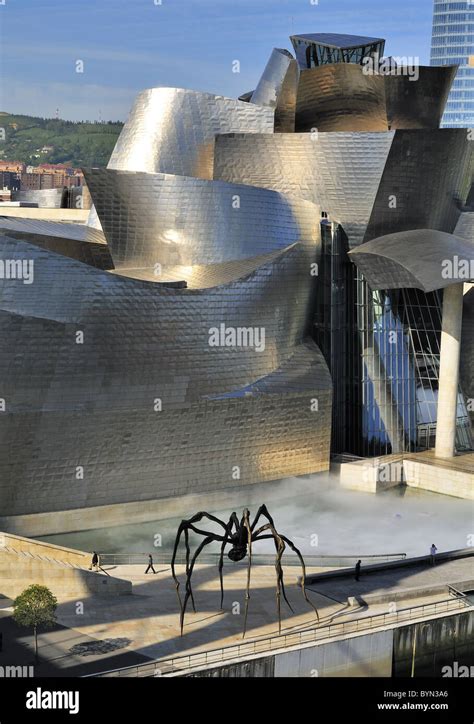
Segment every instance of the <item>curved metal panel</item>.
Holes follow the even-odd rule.
[[[392,76],[385,76],[385,90],[388,127],[394,129],[428,129],[439,128],[450,90],[457,71],[457,65],[449,66],[420,66],[416,69],[419,75],[418,80],[411,80],[408,75]]]
[[[395,232],[419,228],[430,228],[453,233],[470,187],[470,171],[474,157],[473,148],[464,129],[423,130],[408,130],[379,133],[338,133],[254,135],[234,134],[217,138],[215,156],[215,177],[230,182],[245,182],[298,196],[315,202],[345,229],[351,246]]]
[[[299,77],[299,70],[298,63],[288,51],[275,48],[272,53],[260,80],[250,99],[250,103],[269,107],[275,109],[275,132],[295,132],[295,122],[296,100]]]
[[[233,485],[232,471],[237,464],[241,470],[240,485],[328,468],[331,409],[331,381],[324,361],[315,344],[303,342],[309,327],[312,281],[307,269],[316,252],[315,245],[296,244],[233,282],[204,290],[179,289],[129,279],[104,272],[29,244],[3,237],[0,249],[0,259],[33,259],[36,282],[28,286],[1,279],[0,329],[6,344],[0,363],[3,397],[8,400],[9,424],[0,430],[0,497],[3,516],[153,498]],[[265,346],[210,345],[210,330],[224,324],[227,329],[264,328]],[[88,486],[73,484],[77,462],[87,471]],[[318,414],[312,413],[309,399],[318,398]],[[77,330],[84,332],[83,344],[75,344]],[[21,344],[21,359],[15,354]]]
[[[420,65],[418,81],[412,80],[406,75],[385,75],[369,74],[362,66],[350,63],[337,63],[301,71],[296,103],[296,131],[306,132],[314,128],[320,131],[379,131],[408,128],[438,128],[450,88],[456,72],[456,66],[433,67]]]
[[[0,217],[0,231],[6,234],[11,238],[22,240],[49,250],[69,257],[98,268],[112,270],[113,264],[109,249],[102,232],[85,225],[46,221],[35,219],[25,219],[13,217]]]
[[[12,201],[19,202],[27,202],[37,204],[38,208],[61,208],[64,195],[64,189],[62,188],[44,189],[26,189],[18,191],[12,191]]]
[[[109,169],[155,173],[166,173],[212,179],[214,138],[217,134],[229,132],[273,132],[274,118],[273,109],[220,96],[185,89],[164,87],[149,89],[139,93],[115,146],[108,165]]]
[[[107,169],[97,170],[85,170],[86,178],[113,257],[115,268],[160,265],[165,266],[205,264],[246,258],[283,248],[301,239],[315,243],[319,240],[319,213],[314,204],[270,191],[242,185],[162,174],[132,173]]]
[[[145,90],[138,94],[112,153],[107,168],[117,170],[175,174],[208,179],[212,179],[215,135],[236,131],[273,133],[275,112],[272,108],[253,105],[249,103],[220,96],[179,88],[159,87]],[[101,230],[101,224],[93,204],[88,219],[88,226]]]
[[[0,259],[33,259],[35,271],[34,284],[24,285],[5,279],[0,281],[3,292],[0,302],[0,310],[26,317],[42,318],[65,325],[80,326],[96,339],[90,352],[104,354],[115,379],[126,387],[127,374],[141,374],[157,383],[166,381],[169,394],[164,394],[167,404],[184,403],[208,394],[239,388],[270,373],[287,359],[306,334],[310,321],[309,304],[314,281],[308,271],[310,263],[318,258],[316,246],[296,244],[239,279],[207,289],[187,289],[140,281],[102,271],[41,248],[3,237]],[[232,328],[255,326],[265,328],[265,348],[260,351],[250,345],[239,348],[228,345],[209,345],[209,330],[222,324]],[[96,363],[85,351],[74,347],[69,351],[68,364],[58,374],[88,376]],[[147,342],[153,349],[153,355],[143,359],[143,347],[140,342],[146,320],[153,320],[152,329],[147,330]],[[103,379],[89,380],[87,394],[100,393]],[[122,331],[116,341],[117,323]],[[129,345],[127,354],[119,348]],[[62,303],[55,303],[58,294]],[[98,304],[102,313],[97,316]]]
[[[11,236],[14,232],[15,235],[24,234],[25,237],[31,235],[47,237],[54,237],[106,245],[106,240],[103,234],[99,231],[90,228],[86,225],[45,220],[2,216],[0,219],[0,229],[3,230]]]
[[[235,260],[218,263],[199,265],[201,264],[171,266],[160,269],[158,274],[156,268],[150,267],[121,268],[114,273],[134,279],[139,279],[156,283],[183,282],[182,287],[201,289],[222,285],[248,275],[264,264],[285,255],[290,247],[282,251],[278,251],[241,260]]]
[[[437,229],[444,232],[453,233],[469,191],[473,148],[465,129],[437,129],[433,130],[402,130],[396,131],[381,181],[364,241],[400,231],[416,229]]]
[[[236,134],[221,136],[216,139],[214,177],[229,182],[251,184],[312,201],[330,215],[331,220],[342,224],[352,246],[361,243],[365,234],[395,132],[381,133],[333,133],[303,134]]]
[[[454,233],[455,235],[465,239],[468,241],[474,241],[474,212],[464,212],[460,214]]]
[[[474,240],[468,241],[454,235],[431,229],[419,229],[391,234],[369,241],[348,253],[364,275],[372,289],[384,289],[417,288],[428,293],[460,282],[459,275],[449,273],[451,268],[446,262],[451,261],[453,270],[457,260],[474,260]]]
[[[322,66],[301,71],[297,95],[295,132],[306,132],[316,129],[321,132],[374,131],[388,131],[385,108],[384,85],[382,77],[364,75],[362,66],[342,63]]]

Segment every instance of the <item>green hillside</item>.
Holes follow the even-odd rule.
[[[105,167],[107,163],[123,124],[119,122],[94,123],[65,121],[60,119],[48,119],[0,112],[0,127],[5,129],[5,141],[0,141],[0,160],[15,160],[34,165],[42,163],[66,163],[74,167],[89,166]],[[52,151],[40,152],[46,146],[52,146]]]

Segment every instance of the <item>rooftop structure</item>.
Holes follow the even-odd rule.
[[[384,39],[344,34],[320,33],[318,34],[302,34],[294,35],[290,38],[294,48],[298,62],[301,68],[310,68],[333,63],[352,63],[361,64],[365,57],[383,57],[385,43]]]

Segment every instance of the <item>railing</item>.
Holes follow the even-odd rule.
[[[450,585],[447,586],[449,595],[455,598],[460,599],[467,599],[466,593],[463,592]]]
[[[17,556],[21,556],[33,560],[42,561],[65,567],[83,570],[86,566],[86,559],[81,566],[78,562],[73,562],[62,559],[55,558],[26,550],[17,549],[9,545],[0,547],[0,552],[3,552]]]
[[[467,608],[474,610],[474,605],[467,600],[456,598],[450,599],[403,609],[390,613],[377,614],[353,619],[338,623],[323,625],[291,633],[262,638],[221,648],[194,653],[89,675],[83,678],[98,677],[154,677],[182,672],[189,670],[227,662],[231,660],[242,660],[259,654],[266,655],[273,651],[294,647],[340,636],[376,629],[452,611],[461,611]]]
[[[303,555],[304,560],[307,568],[318,567],[349,567],[360,559],[367,564],[370,563],[387,562],[406,559],[406,553],[392,553],[394,554],[358,555],[329,555],[311,556]],[[148,565],[148,553],[138,553],[100,553],[100,565]],[[154,565],[170,565],[172,556],[170,551],[152,552]],[[252,563],[258,565],[275,565],[275,555],[252,554]],[[219,560],[219,553],[201,554],[198,559],[199,563],[204,564],[217,565]],[[284,557],[284,565],[299,566],[300,562],[296,555],[289,553]],[[176,565],[184,565],[186,561],[185,554],[181,552],[176,557]],[[245,559],[236,564],[244,566],[248,565]]]

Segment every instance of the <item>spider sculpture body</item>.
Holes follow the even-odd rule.
[[[276,595],[279,629],[281,633],[281,595],[292,612],[294,612],[287,598],[283,578],[282,557],[287,545],[298,556],[302,570],[301,587],[304,599],[314,610],[319,621],[318,611],[309,599],[305,589],[305,563],[300,551],[287,537],[277,532],[274,522],[266,506],[262,505],[258,510],[253,522],[251,524],[249,510],[245,509],[240,520],[234,511],[226,522],[206,512],[200,512],[188,519],[182,521],[178,529],[174,547],[171,565],[173,578],[175,582],[180,609],[180,626],[182,635],[187,604],[190,598],[194,611],[196,611],[191,582],[192,575],[198,556],[206,546],[213,542],[221,542],[218,570],[219,570],[221,598],[220,602],[222,610],[224,597],[223,572],[225,549],[230,545],[227,555],[231,561],[238,562],[248,557],[243,638],[246,632],[248,609],[250,597],[250,586],[253,543],[262,540],[273,539],[276,551],[275,567],[276,573]],[[181,536],[183,536],[186,550],[186,579],[184,601],[180,598],[180,583],[176,575],[175,562]],[[203,518],[218,524],[223,529],[221,534],[204,530],[196,526]],[[204,537],[191,559],[189,542],[189,530]],[[263,515],[267,522],[257,528],[257,525]]]

